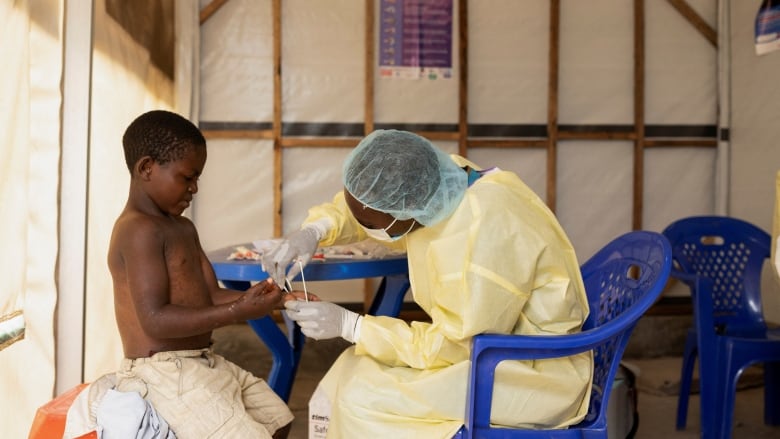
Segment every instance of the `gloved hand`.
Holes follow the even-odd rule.
[[[289,318],[297,322],[306,336],[317,340],[334,338],[339,336],[352,343],[356,342],[359,336],[359,332],[362,316],[330,302],[308,302],[296,300],[290,300],[285,303],[286,312]]]
[[[319,241],[321,238],[321,232],[317,227],[311,226],[307,226],[290,234],[272,249],[261,256],[261,263],[264,271],[269,274],[278,285],[285,285],[286,269],[292,262],[296,263],[291,267],[287,276],[291,279],[298,275],[301,270],[301,265],[305,266],[311,259],[318,246]],[[299,260],[303,264],[297,264]]]

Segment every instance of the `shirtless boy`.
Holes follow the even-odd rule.
[[[288,434],[293,416],[288,407],[265,382],[211,351],[212,330],[223,326],[265,316],[292,296],[285,296],[272,280],[261,282],[242,292],[221,288],[199,241],[198,233],[192,222],[182,214],[198,191],[198,181],[206,161],[206,141],[196,126],[176,113],[156,110],[142,114],[129,125],[123,137],[125,159],[131,175],[129,195],[125,208],[115,222],[108,255],[108,263],[113,281],[115,314],[123,345],[125,359],[116,375],[116,391],[138,391],[169,425],[178,439],[214,437],[237,438],[284,438]]]

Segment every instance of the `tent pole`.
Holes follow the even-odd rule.
[[[56,275],[58,300],[55,327],[55,367],[56,371],[55,392],[58,395],[84,380],[84,325],[87,221],[88,176],[92,50],[93,15],[93,1],[69,1],[64,3],[64,43],[61,164],[60,175],[60,194],[59,249]]]

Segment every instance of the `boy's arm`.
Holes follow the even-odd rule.
[[[187,289],[190,303],[178,304],[171,303],[170,281],[164,249],[164,237],[152,222],[138,221],[125,229],[124,239],[119,245],[124,263],[127,286],[138,321],[147,335],[160,339],[187,337],[205,333],[222,326],[264,316],[280,305],[281,291],[275,285],[264,282],[254,285],[245,293],[233,292],[220,298],[221,302],[212,306],[204,300],[205,296],[210,295],[217,284],[211,265],[203,273],[205,282],[193,282],[181,288]],[[205,256],[201,252],[201,268]]]
[[[202,248],[201,248],[200,252],[201,268],[205,282],[209,290],[212,301],[215,305],[218,305],[233,302],[246,293],[220,287],[211,264]]]
[[[245,294],[245,292],[220,287],[212,266],[204,252],[201,256],[203,274],[210,291],[212,300],[215,305],[233,302]],[[305,293],[302,291],[293,291],[288,294],[284,294],[280,303],[276,308],[283,309],[283,302],[290,300],[305,300],[320,301],[319,297],[312,293]],[[270,277],[267,280],[272,281]]]

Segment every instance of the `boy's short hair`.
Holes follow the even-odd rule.
[[[155,162],[162,164],[182,158],[189,150],[206,146],[206,141],[199,129],[191,122],[185,118],[173,112],[162,110],[153,110],[138,116],[127,128],[122,139],[126,164],[132,174],[132,168],[139,159],[145,156],[150,156]]]

